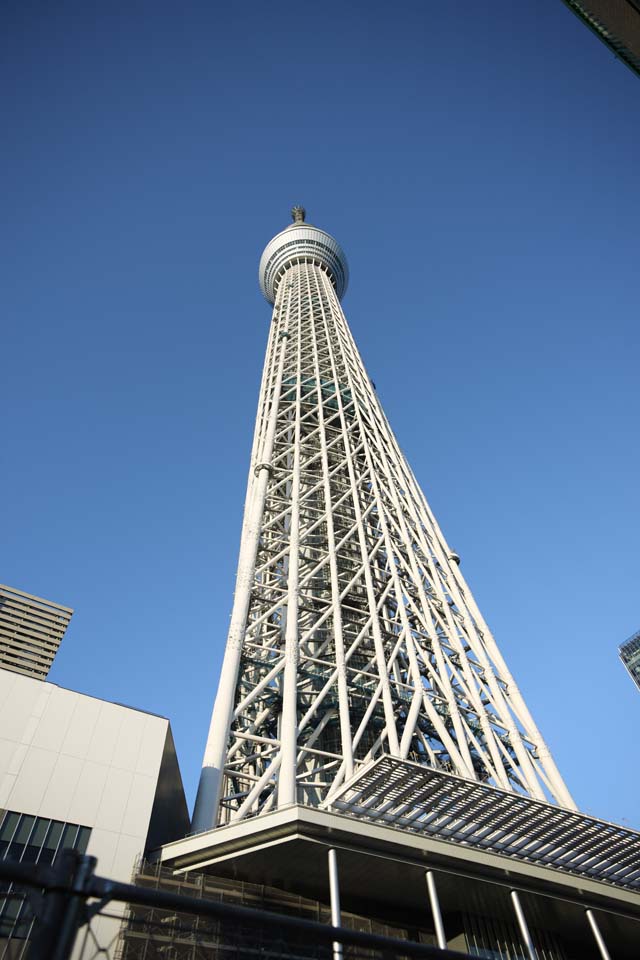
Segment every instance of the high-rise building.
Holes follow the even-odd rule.
[[[72,609],[5,585],[0,585],[0,667],[37,679],[46,679],[73,613]]]
[[[619,647],[619,655],[622,662],[635,684],[640,690],[640,630]]]
[[[331,235],[305,222],[304,209],[296,207],[293,223],[269,242],[260,262],[260,285],[273,309],[250,465],[233,612],[192,824],[193,834],[160,850],[149,882],[156,882],[159,870],[180,878],[201,873],[212,890],[217,876],[296,893],[310,904],[330,901],[334,923],[345,909],[361,923],[380,923],[402,935],[487,956],[555,960],[599,958],[636,956],[640,935],[640,834],[579,813],[462,575],[459,558],[446,541],[394,437],[356,347],[340,303],[349,279],[345,255]]]

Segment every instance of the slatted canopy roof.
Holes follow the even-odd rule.
[[[579,813],[420,765],[384,755],[359,770],[325,806],[364,819],[478,848],[635,890],[640,890],[640,833]]]

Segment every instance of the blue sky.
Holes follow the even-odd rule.
[[[0,162],[5,199],[1,232],[2,354],[1,581],[75,607],[76,613],[50,676],[56,683],[171,717],[189,800],[194,794],[230,613],[252,429],[270,314],[257,286],[258,257],[269,238],[287,224],[291,203],[304,202],[311,220],[337,236],[350,260],[351,284],[343,305],[385,410],[447,537],[578,803],[588,813],[640,827],[637,737],[640,697],[617,660],[616,646],[640,626],[638,482],[638,168],[640,119],[638,80],[557,0],[452,4],[424,2],[283,3],[27,3],[4,3],[0,88],[6,136]]]

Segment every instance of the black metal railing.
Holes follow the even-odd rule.
[[[468,960],[469,955],[413,941],[326,924],[300,917],[132,884],[120,883],[95,875],[96,859],[71,850],[64,850],[55,865],[24,864],[13,861],[0,862],[0,899],[15,899],[25,910],[20,936],[7,939],[0,934],[0,960],[69,960],[75,947],[74,960],[187,960],[339,960],[409,960]]]

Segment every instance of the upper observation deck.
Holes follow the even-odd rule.
[[[305,222],[305,209],[296,205],[292,210],[293,223],[275,236],[267,245],[261,257],[259,268],[259,280],[261,289],[268,302],[274,303],[279,283],[287,268],[299,262],[315,263],[326,270],[332,281],[339,299],[343,297],[348,285],[348,264],[343,250],[334,238],[323,230]]]

